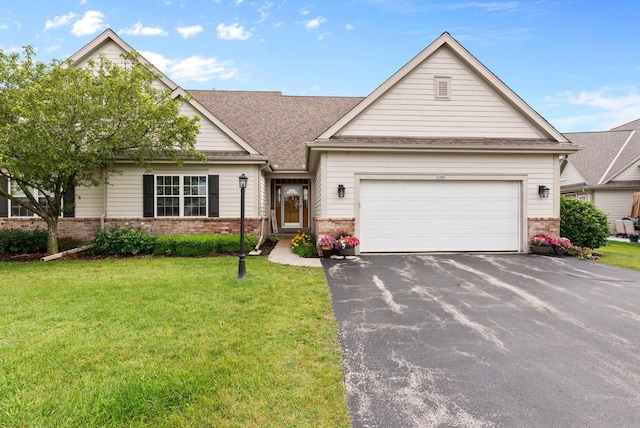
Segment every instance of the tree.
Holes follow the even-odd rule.
[[[53,61],[48,64],[36,61],[33,50],[27,46],[22,54],[15,53],[7,54],[0,50],[0,180],[9,181],[25,195],[16,196],[5,186],[0,186],[0,195],[35,213],[46,222],[48,231],[47,253],[57,253],[58,221],[62,214],[73,206],[71,201],[64,201],[63,196],[77,186],[95,186],[117,173],[119,163],[125,161],[148,168],[153,159],[171,160],[180,163],[189,158],[205,159],[203,155],[195,150],[198,118],[181,116],[180,108],[185,99],[172,97],[170,91],[157,89],[152,85],[158,77],[132,53],[122,56],[122,65],[101,56],[81,67],[74,66],[70,61]]]
[[[610,232],[609,222],[606,214],[598,208],[593,202],[561,197],[560,226],[560,230],[561,236],[568,238],[575,245],[582,247],[596,248],[606,245],[608,236]]]

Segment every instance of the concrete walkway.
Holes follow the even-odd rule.
[[[309,267],[323,267],[319,258],[304,258],[299,256],[291,251],[291,246],[290,239],[286,238],[284,239],[280,239],[275,247],[268,256],[268,259],[272,262],[287,265]]]

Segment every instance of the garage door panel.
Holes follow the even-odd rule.
[[[519,182],[488,181],[473,182],[463,181],[434,182],[429,181],[362,180],[360,184],[360,206],[359,223],[361,239],[361,252],[438,251],[518,251],[520,230],[520,207],[519,192],[520,186]]]

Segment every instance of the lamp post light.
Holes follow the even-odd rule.
[[[240,253],[239,258],[238,279],[243,279],[246,277],[245,254],[244,224],[245,210],[245,191],[247,186],[248,178],[244,173],[239,177],[239,186],[241,190],[240,222]]]

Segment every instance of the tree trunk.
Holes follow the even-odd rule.
[[[58,250],[58,218],[52,218],[47,220],[48,231],[47,244],[47,255],[57,254]]]

